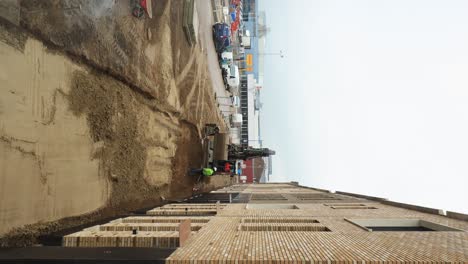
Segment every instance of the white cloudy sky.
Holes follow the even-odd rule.
[[[267,11],[267,20],[271,31],[267,40],[267,52],[283,50],[287,57],[270,56],[266,57],[265,86],[262,92],[264,106],[262,116],[262,135],[265,145],[277,150],[273,166],[275,180],[298,180],[301,184],[336,190],[355,192],[389,198],[393,200],[461,212],[468,213],[468,0],[352,0],[260,0],[260,9]]]

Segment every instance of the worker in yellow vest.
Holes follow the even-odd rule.
[[[217,170],[217,168],[215,167],[213,168],[208,168],[196,169],[192,169],[190,170],[190,174],[193,175],[202,174],[204,176],[212,176]]]

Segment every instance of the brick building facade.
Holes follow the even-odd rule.
[[[86,241],[86,246],[118,246],[159,247],[173,248],[179,246],[178,235],[178,223],[185,219],[191,219],[191,236],[182,247],[178,247],[167,259],[167,263],[354,263],[362,262],[397,263],[430,263],[435,262],[468,263],[468,223],[461,214],[439,215],[437,210],[394,203],[371,197],[364,198],[355,195],[332,193],[321,190],[300,187],[293,184],[255,184],[233,186],[191,199],[183,203],[171,204],[148,211],[148,216],[136,216],[116,220],[108,224],[96,227],[64,237],[64,246],[83,246],[81,242]],[[133,229],[138,229],[138,234],[131,234]]]

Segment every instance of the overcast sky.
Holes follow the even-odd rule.
[[[271,30],[267,38],[267,52],[283,51],[287,57],[266,56],[265,85],[261,95],[264,105],[262,113],[262,135],[265,146],[275,149],[278,153],[273,159],[273,181],[296,180],[305,185],[379,196],[393,200],[459,212],[468,212],[468,0],[430,0],[340,0],[260,0],[260,9],[266,11],[267,22]]]

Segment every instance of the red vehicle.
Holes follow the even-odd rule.
[[[152,9],[151,0],[132,0],[132,13],[135,17],[140,18],[141,18],[144,16],[145,12],[145,10],[149,17],[150,18],[152,18]]]

